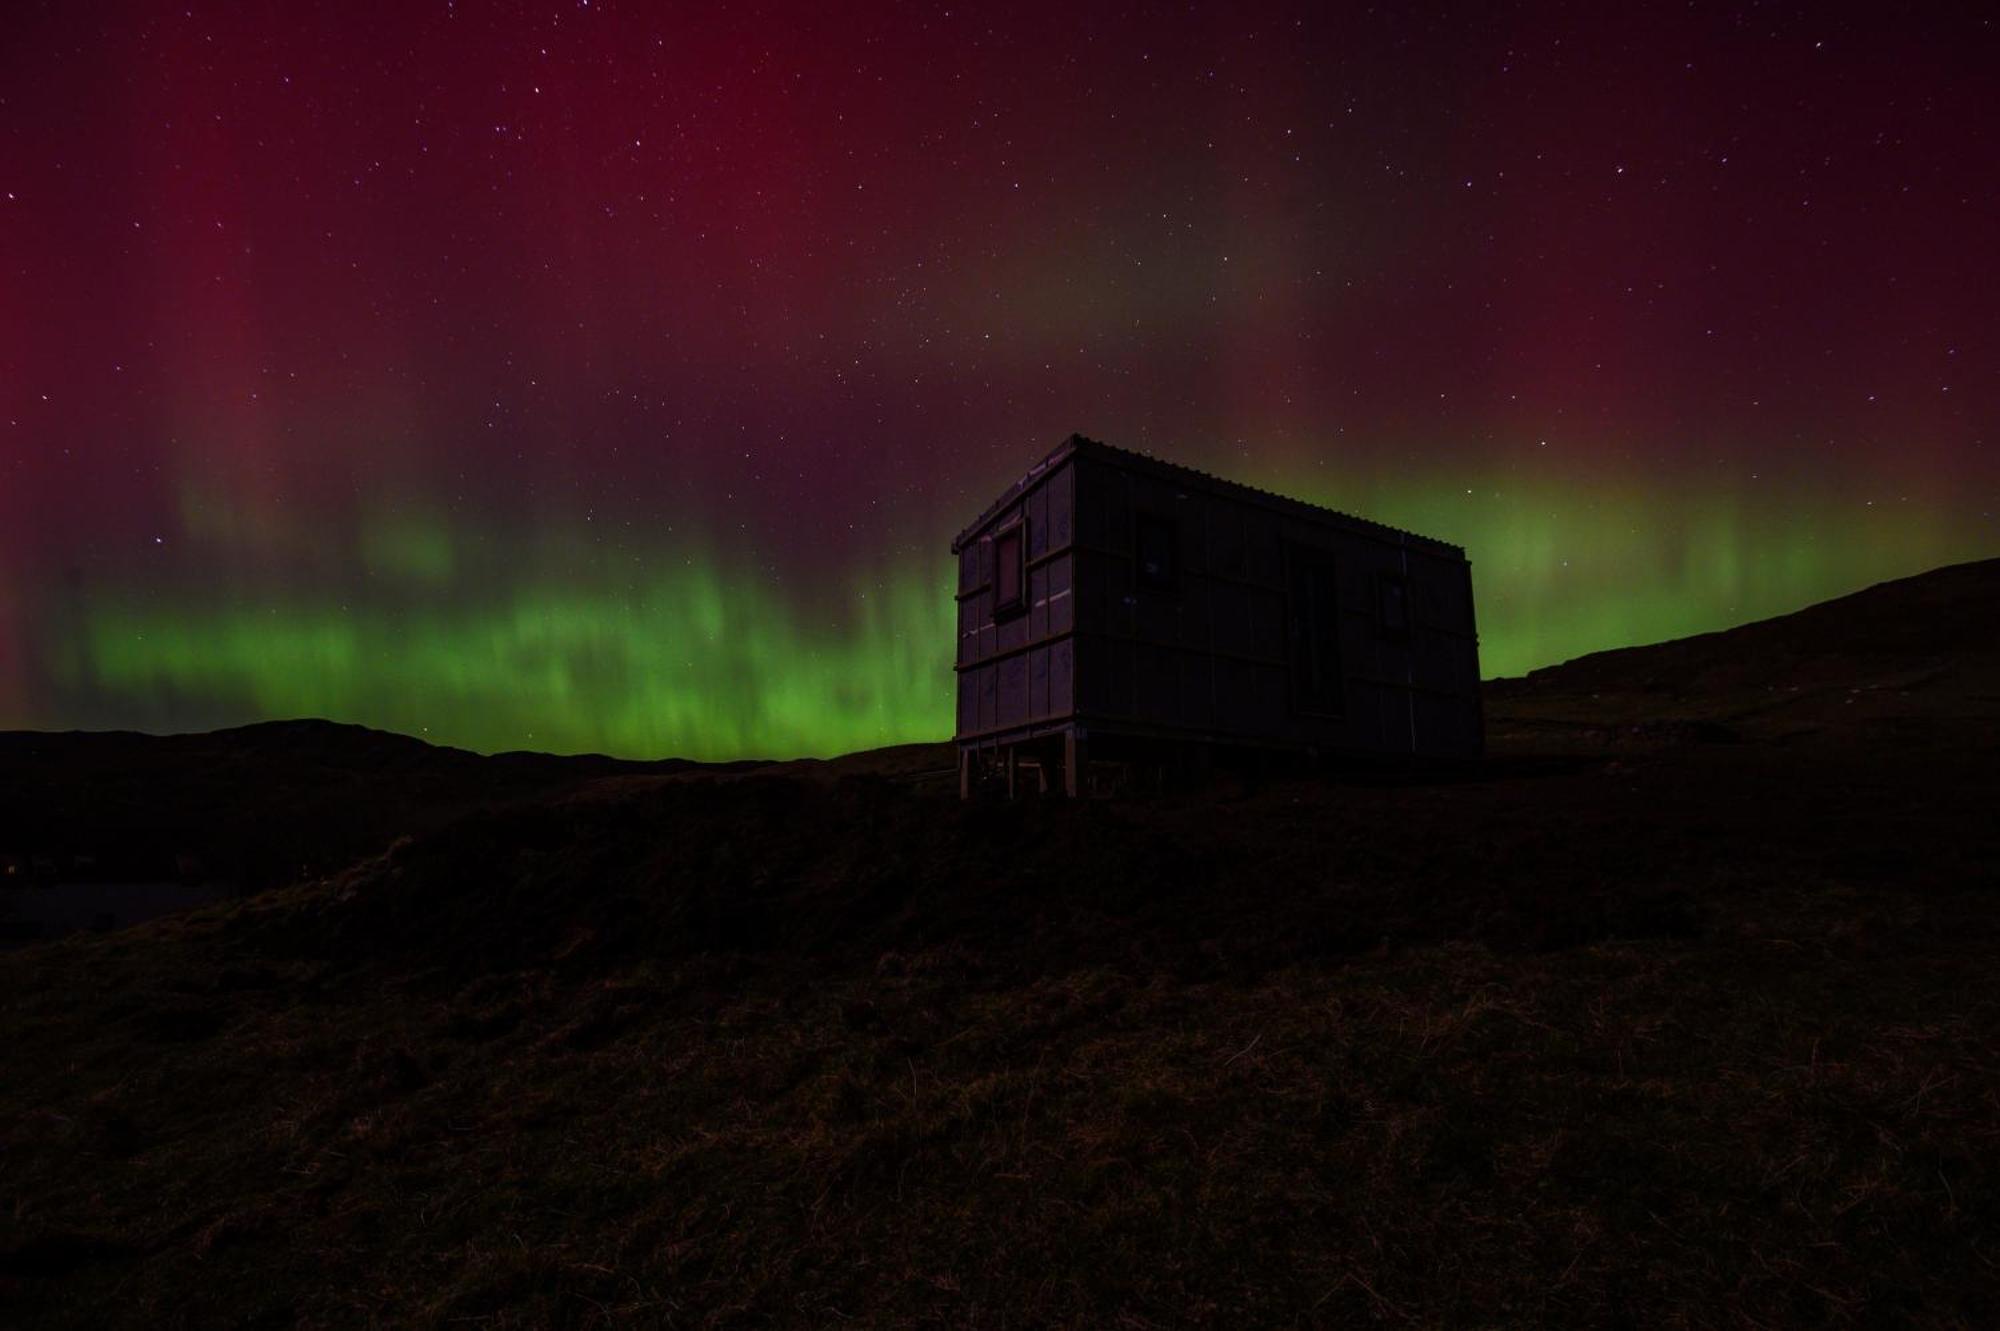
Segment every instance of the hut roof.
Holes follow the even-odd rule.
[[[1386,540],[1424,546],[1439,553],[1464,558],[1463,547],[1382,523],[1226,479],[1138,451],[1120,448],[1074,433],[1021,476],[956,537],[951,546],[954,555],[986,528],[997,515],[1053,468],[1073,455],[1084,454],[1113,458],[1121,465],[1169,479],[1195,483],[1198,487],[1279,512],[1286,512],[1320,521],[1330,520],[1351,530],[1364,531]]]

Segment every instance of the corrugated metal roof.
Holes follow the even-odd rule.
[[[958,534],[951,547],[954,554],[1051,468],[1074,453],[1085,452],[1099,454],[1183,477],[1211,489],[1284,511],[1288,510],[1319,519],[1330,519],[1401,542],[1415,542],[1464,557],[1462,546],[1217,476],[1140,451],[1122,448],[1072,434],[1002,493],[981,515]]]

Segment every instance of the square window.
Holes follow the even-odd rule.
[[[1410,625],[1407,580],[1402,574],[1384,572],[1378,578],[1378,610],[1381,629],[1386,636],[1399,638],[1408,636]]]
[[[995,618],[1026,610],[1025,523],[1018,523],[995,535],[994,541],[995,567],[994,576]]]
[[[1135,578],[1138,586],[1169,590],[1173,588],[1175,580],[1175,530],[1171,520],[1157,515],[1141,514],[1137,518],[1135,534]]]

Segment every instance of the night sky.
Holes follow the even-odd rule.
[[[717,757],[819,753],[950,734],[952,533],[1071,430],[1464,544],[1474,564],[1485,674],[1515,673],[1590,650],[1726,626],[2000,547],[2000,30],[1983,5],[1845,19],[1828,6],[1108,7],[574,4],[12,5],[0,49],[0,727],[185,729],[312,714],[474,747]]]

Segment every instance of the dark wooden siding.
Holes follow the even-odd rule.
[[[1479,751],[1478,672],[1467,562],[1450,548],[1329,515],[1319,521],[1292,505],[1259,503],[1194,473],[1100,450],[1076,456],[1077,598],[1076,675],[1079,709],[1093,733],[1166,733],[1289,747],[1457,755]],[[1322,651],[1338,651],[1337,704],[1302,697],[1289,566],[1328,558],[1338,590],[1338,615],[1323,631]],[[1171,586],[1151,586],[1137,571],[1137,532],[1147,518],[1172,524],[1175,555]],[[1384,577],[1398,578],[1405,591],[1403,613],[1384,619],[1382,595]]]
[[[1468,565],[1458,548],[1238,486],[1135,454],[1074,439],[1015,485],[959,539],[958,733],[962,742],[999,744],[1070,726],[1093,735],[1181,735],[1225,742],[1365,753],[1476,754],[1481,746],[1477,651]],[[995,618],[994,534],[1025,521],[1026,609]],[[1300,606],[1331,600],[1335,609],[1324,618],[1301,617]],[[1385,578],[1398,589],[1385,613]],[[1149,571],[1141,573],[1141,533]]]
[[[1042,474],[988,518],[963,544],[959,556],[957,673],[959,738],[1006,741],[1035,728],[1060,724],[1074,715],[1074,650],[1072,636],[1076,618],[1074,465],[1068,459]],[[1027,604],[1024,612],[995,618],[993,534],[1026,521]]]

